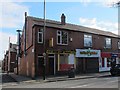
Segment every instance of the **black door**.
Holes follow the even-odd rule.
[[[49,57],[49,73],[50,75],[54,75],[54,57]]]
[[[44,58],[42,57],[38,57],[38,68],[37,72],[39,76],[43,76],[44,63]]]

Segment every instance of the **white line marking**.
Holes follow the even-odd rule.
[[[71,88],[75,88],[86,87],[88,85],[80,85],[82,86],[78,86],[70,87]]]

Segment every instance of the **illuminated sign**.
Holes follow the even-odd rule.
[[[96,50],[84,49],[76,49],[76,57],[100,57],[100,50]]]

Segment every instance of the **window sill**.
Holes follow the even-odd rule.
[[[36,42],[39,44],[43,44],[43,42]]]
[[[57,42],[57,45],[63,46],[67,46],[69,44],[58,44]]]

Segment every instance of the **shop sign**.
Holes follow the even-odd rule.
[[[75,53],[75,51],[70,50],[72,51],[63,51],[51,50],[47,50],[46,54],[47,53],[69,53],[67,54]]]
[[[112,52],[111,57],[118,57],[118,54],[113,53]]]
[[[86,49],[76,49],[76,57],[100,57],[100,50],[96,50]]]

